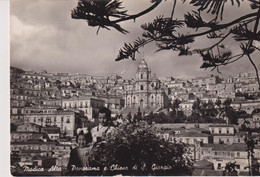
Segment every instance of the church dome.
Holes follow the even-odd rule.
[[[154,73],[151,79],[154,81],[155,81],[159,80],[156,75],[155,73]]]

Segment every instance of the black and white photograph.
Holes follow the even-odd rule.
[[[10,158],[10,173],[14,176],[260,176],[260,19],[260,0],[10,0],[9,25],[10,65],[8,66],[10,90],[9,94],[10,110],[5,116],[9,120],[10,147],[8,151]]]

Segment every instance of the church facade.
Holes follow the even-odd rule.
[[[125,94],[125,107],[128,108],[136,108],[147,109],[145,108],[157,110],[156,109],[164,108],[166,105],[167,101],[167,97],[165,93],[163,88],[162,88],[160,80],[157,78],[155,74],[151,77],[151,70],[144,59],[143,58],[139,65],[136,72],[136,77],[131,84],[127,85],[126,91]]]

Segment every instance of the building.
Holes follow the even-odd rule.
[[[182,110],[186,116],[190,116],[192,113],[193,108],[192,110],[192,108],[194,103],[192,102],[182,102],[184,103],[180,103],[179,106],[180,110]]]
[[[194,79],[192,79],[192,84],[195,86],[200,87],[205,86],[209,84],[216,85],[214,84],[220,83],[221,79],[220,80],[219,76],[210,75],[210,76],[203,77],[199,77]]]
[[[59,112],[51,113],[31,113],[25,114],[25,116],[24,120],[26,124],[27,122],[36,124],[42,126],[42,127],[55,126],[60,128],[61,133],[67,136],[72,137],[75,135],[75,130],[80,127],[79,123],[80,125],[79,117],[81,116],[72,111],[57,111]]]
[[[47,126],[49,127],[43,127],[41,128],[41,132],[44,132],[48,136],[50,140],[59,140],[60,136],[60,128],[58,127],[53,126],[53,127],[51,126]]]
[[[246,100],[244,101],[235,101],[231,103],[231,105],[234,109],[238,109],[246,111],[249,114],[251,114],[254,110],[259,109],[260,109],[260,100]]]
[[[215,96],[222,98],[235,98],[235,85],[232,83],[220,83],[218,84],[208,84],[207,87],[207,91],[214,92],[215,90],[216,94]]]
[[[238,165],[237,169],[238,173],[244,172],[248,172],[248,168],[247,150],[246,152],[247,147],[245,143],[235,143],[230,145],[224,144],[204,144],[201,146],[200,153],[201,160],[204,159],[208,160],[208,161],[213,163],[214,169],[214,170],[219,171],[223,171],[227,163],[235,161]]]
[[[144,59],[143,58],[137,69],[135,82],[126,87],[125,98],[125,107],[128,108],[136,108],[136,110],[139,106],[141,109],[150,108],[156,109],[165,107],[167,103],[167,98],[159,80],[155,75],[151,78],[151,70]]]
[[[24,123],[25,122],[21,123],[23,124],[17,125],[16,131],[20,131],[22,132],[24,131],[29,132],[40,132],[40,130],[41,126],[33,123],[28,123],[30,122]]]
[[[214,124],[209,126],[209,130],[213,136],[213,143],[216,144],[232,144],[234,140],[235,130],[234,125],[217,124]]]
[[[44,141],[47,141],[47,137],[45,133],[40,132],[36,132],[22,131],[15,131],[17,132],[12,132],[11,135],[11,142],[18,142],[27,141],[33,139],[39,140],[40,139]]]
[[[94,118],[97,118],[97,114],[98,114],[100,108],[104,107],[105,103],[105,101],[97,98],[84,96],[85,97],[75,97],[68,99],[62,99],[62,108],[64,109],[68,109],[72,108],[73,109],[77,109],[83,111],[85,116],[87,116],[88,119],[93,121]]]
[[[105,102],[105,107],[109,108],[110,109],[112,113],[119,113],[124,107],[125,101],[120,97],[115,97],[109,96],[106,98],[102,98]]]

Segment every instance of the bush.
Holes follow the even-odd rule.
[[[153,127],[144,122],[139,122],[135,124],[125,123],[119,126],[118,129],[113,137],[107,137],[105,141],[99,143],[93,148],[91,156],[92,160],[92,165],[98,165],[105,170],[100,173],[103,175],[114,175],[118,174],[127,175],[190,175],[191,173],[193,163],[188,152],[188,149],[184,143],[173,143],[159,138],[153,130]]]

